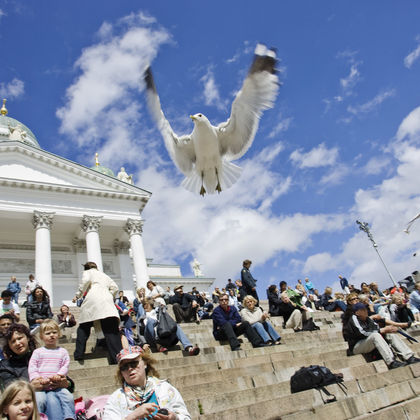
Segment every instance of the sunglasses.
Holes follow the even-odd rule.
[[[120,366],[120,371],[123,372],[128,371],[130,368],[133,369],[137,368],[139,364],[139,361],[137,360],[135,361],[128,362]]]

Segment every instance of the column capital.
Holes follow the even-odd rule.
[[[88,233],[93,231],[98,232],[103,216],[93,216],[83,215],[81,226],[84,232]]]
[[[46,228],[50,230],[53,222],[53,218],[55,214],[55,212],[43,212],[35,210],[33,213],[33,216],[32,223],[35,229],[44,228]]]
[[[130,236],[137,234],[142,235],[143,231],[144,220],[138,219],[134,219],[128,218],[124,229],[129,235]]]

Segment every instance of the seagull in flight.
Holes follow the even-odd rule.
[[[186,176],[182,184],[187,190],[202,195],[220,192],[232,186],[241,175],[242,169],[231,162],[242,157],[250,147],[255,137],[261,115],[264,110],[272,108],[278,92],[279,84],[276,67],[277,61],[275,49],[268,49],[264,44],[257,44],[252,64],[240,90],[237,94],[232,104],[230,117],[224,122],[214,126],[202,112],[190,116],[194,124],[193,130],[190,134],[178,135],[172,129],[162,110],[150,66],[145,71],[146,94],[148,107],[164,139],[165,145],[172,160],[179,169]]]

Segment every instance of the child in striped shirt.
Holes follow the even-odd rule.
[[[40,337],[44,343],[44,346],[35,350],[32,355],[28,366],[29,380],[31,381],[37,378],[41,378],[41,383],[45,390],[36,392],[37,401],[47,402],[46,406],[48,407],[47,414],[48,418],[60,420],[75,419],[74,401],[72,395],[67,389],[54,387],[54,385],[66,377],[69,368],[70,358],[67,350],[57,345],[61,332],[58,323],[51,319],[47,319],[40,325]],[[41,407],[38,408],[42,411]]]

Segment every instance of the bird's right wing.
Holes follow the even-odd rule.
[[[269,50],[263,45],[259,43],[255,51],[255,56],[247,77],[244,81],[242,88],[238,93],[232,105],[231,114],[228,120],[217,127],[219,137],[221,154],[228,160],[233,160],[238,159],[244,155],[251,145],[254,139],[258,126],[260,117],[263,111],[272,107],[277,95],[279,84],[276,67],[277,60],[274,48]]]
[[[162,110],[159,97],[157,93],[152,73],[149,66],[145,72],[146,94],[148,107],[151,114],[156,123],[158,128],[164,139],[165,145],[170,156],[179,169],[186,175],[190,173],[196,160],[196,156],[193,142],[190,135],[177,136],[171,127]]]

